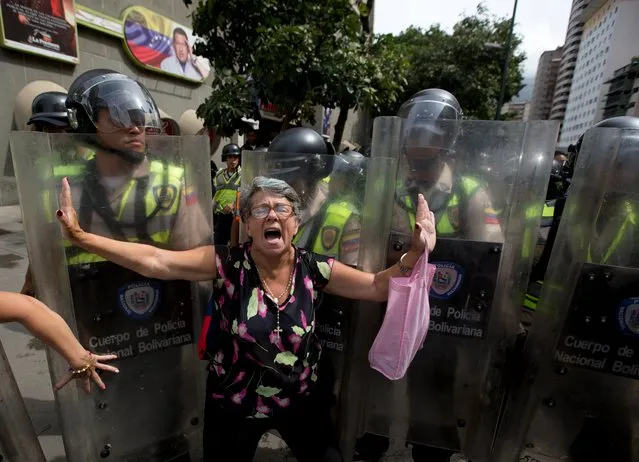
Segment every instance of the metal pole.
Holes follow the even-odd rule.
[[[502,72],[500,94],[497,105],[495,117],[495,120],[500,120],[501,113],[501,109],[504,103],[505,93],[508,73],[511,55],[511,48],[514,31],[515,21],[517,8],[518,4],[518,0],[515,0],[509,33],[505,53],[506,51],[506,55],[504,60],[504,64]]]

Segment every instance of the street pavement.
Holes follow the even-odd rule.
[[[65,462],[66,458],[61,436],[61,428],[56,415],[54,397],[44,348],[41,342],[35,338],[20,325],[16,323],[0,324],[0,340],[4,348],[45,455],[48,462]],[[0,290],[18,292],[21,288],[28,263],[28,257],[19,206],[0,207]],[[267,434],[263,438],[255,458],[256,462],[291,462],[296,460],[281,439],[274,434]],[[393,444],[388,456],[382,459],[387,462],[401,462],[410,461],[409,451],[398,441]]]

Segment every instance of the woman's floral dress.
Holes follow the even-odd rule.
[[[214,294],[207,310],[199,345],[200,356],[211,361],[206,398],[214,400],[226,409],[240,413],[250,418],[265,418],[273,416],[290,406],[299,397],[308,395],[317,381],[317,370],[321,352],[321,345],[315,333],[315,315],[319,291],[325,287],[330,279],[334,260],[297,248],[292,285],[286,303],[280,307],[280,334],[276,333],[277,306],[265,293],[250,253],[250,245],[227,248],[217,248],[217,263],[218,278],[215,282]]]

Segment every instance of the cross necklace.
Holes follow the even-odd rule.
[[[291,266],[289,279],[286,287],[282,293],[278,296],[274,296],[274,295],[267,283],[265,278],[262,275],[257,265],[255,265],[260,279],[266,292],[276,305],[276,328],[274,331],[279,339],[280,337],[280,333],[284,331],[280,327],[280,304],[279,302],[280,298],[285,297],[290,290],[292,285],[293,277],[293,269]]]

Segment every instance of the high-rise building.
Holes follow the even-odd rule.
[[[530,120],[531,102],[529,101],[525,101],[521,102],[513,102],[507,103],[502,106],[501,114],[505,117],[506,120],[515,121],[526,121]]]
[[[581,40],[583,28],[582,14],[588,4],[588,0],[573,0],[566,36],[563,48],[563,53],[555,85],[552,105],[549,117],[552,120],[558,120],[563,122],[571,88],[575,66]]]
[[[549,119],[552,106],[555,86],[560,65],[562,58],[563,47],[558,47],[556,50],[546,51],[540,57],[534,84],[531,103],[530,120],[545,120]]]
[[[613,75],[614,71],[629,63],[634,55],[639,54],[639,0],[592,0],[583,13],[584,26],[581,44],[577,58],[573,81],[566,110],[559,146],[564,147],[577,141],[580,135],[594,124],[603,119],[605,98],[609,86],[604,83]]]
[[[639,57],[634,57],[629,64],[615,71],[611,79],[606,82],[608,90],[605,96],[603,119],[619,116],[639,116],[639,107],[637,104],[639,97]]]

